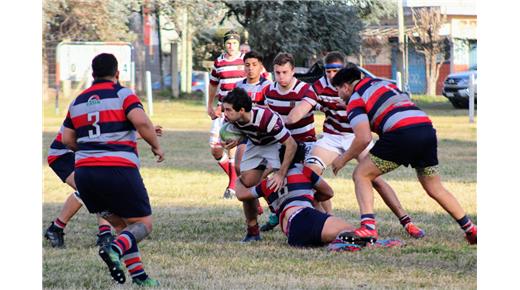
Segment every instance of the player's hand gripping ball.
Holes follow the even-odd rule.
[[[219,134],[221,139],[223,143],[228,143],[233,141],[237,141],[239,143],[245,138],[244,134],[239,130],[231,123],[224,123],[220,130]]]

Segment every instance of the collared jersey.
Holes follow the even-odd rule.
[[[346,105],[338,95],[338,93],[335,87],[331,85],[326,76],[324,76],[311,85],[317,97],[317,101],[321,106],[320,110],[325,113],[325,118],[323,126],[323,132],[332,134],[341,135],[353,132],[352,128],[349,123],[347,117]]]
[[[268,108],[254,106],[251,110],[251,118],[248,124],[241,124],[235,121],[233,124],[248,137],[251,142],[256,145],[270,145],[278,142],[282,143],[290,137],[290,132],[284,125],[280,116]]]
[[[211,85],[218,86],[217,99],[221,102],[223,97],[227,95],[229,91],[233,90],[237,82],[246,76],[244,69],[244,62],[243,60],[244,54],[239,54],[236,58],[229,60],[225,58],[226,54],[222,53],[216,60],[215,58],[214,64],[209,77]]]
[[[252,100],[253,104],[255,104],[260,101],[264,100],[264,97],[265,93],[269,86],[272,82],[264,77],[260,77],[259,81],[257,83],[251,84],[247,83],[247,77],[242,80],[236,83],[236,87],[244,89]]]
[[[368,121],[372,131],[380,135],[384,133],[404,128],[429,124],[433,124],[428,116],[413,103],[408,96],[400,91],[395,84],[381,79],[363,78],[354,86],[354,91],[347,104],[347,110],[349,123],[354,127],[361,122]]]
[[[284,182],[284,186],[275,192],[267,187],[267,179],[265,179],[255,187],[251,189],[254,193],[260,197],[264,197],[272,211],[279,215],[290,207],[296,206],[313,207],[314,195],[313,188],[321,181],[321,177],[315,173],[309,168],[300,164],[293,164],[288,171],[287,175]]]
[[[314,106],[316,102],[316,96],[312,90],[309,90],[310,85],[304,82],[297,80],[292,88],[288,91],[282,93],[277,82],[272,83],[268,88],[265,94],[265,99],[264,103],[270,107],[271,109],[285,118],[289,115],[290,111],[302,101],[306,101]],[[316,136],[314,124],[314,112],[310,111],[297,122],[293,124],[286,125],[294,139],[298,142],[311,142],[316,141]],[[260,100],[259,104],[263,104]]]
[[[71,103],[64,125],[65,127],[75,130],[79,150],[75,152],[75,167],[90,166],[110,166],[139,167],[136,138],[136,131],[133,125],[127,118],[127,113],[136,108],[143,108],[139,98],[129,89],[109,81],[96,80],[92,86],[84,91]]]

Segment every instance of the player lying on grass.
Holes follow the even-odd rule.
[[[344,237],[351,237],[355,227],[341,218],[322,212],[314,208],[314,204],[330,199],[334,194],[332,189],[325,180],[310,169],[299,163],[303,160],[304,150],[298,150],[288,172],[283,185],[278,191],[268,187],[269,178],[265,178],[256,186],[248,188],[239,183],[237,187],[237,198],[242,201],[251,200],[263,197],[267,202],[272,211],[278,215],[281,222],[281,227],[288,239],[288,244],[297,247],[316,247],[331,243],[328,249],[354,251],[366,245],[363,240],[355,240],[350,243],[345,243]],[[281,157],[284,150],[281,150]]]

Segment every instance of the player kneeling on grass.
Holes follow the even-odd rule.
[[[119,73],[116,58],[111,54],[102,53],[93,59],[92,66],[94,81],[91,87],[81,93],[71,104],[64,123],[63,142],[68,148],[75,151],[75,180],[80,196],[90,213],[100,214],[116,229],[118,236],[111,244],[101,248],[98,253],[108,267],[112,278],[121,284],[126,281],[122,263],[123,260],[135,284],[147,286],[157,286],[158,281],[149,277],[144,270],[137,244],[152,232],[152,217],[148,194],[139,171],[139,158],[137,154],[136,130],[149,145],[154,155],[158,157],[157,163],[164,160],[164,154],[161,148],[152,123],[146,114],[139,99],[130,89],[120,86],[117,81]]]
[[[328,249],[336,251],[357,251],[367,244],[357,240],[352,243],[346,243],[343,237],[351,235],[355,227],[341,218],[322,212],[314,208],[314,204],[333,198],[333,190],[325,180],[310,169],[300,163],[305,155],[303,150],[298,150],[285,179],[283,187],[276,191],[268,187],[268,178],[263,179],[261,183],[254,187],[247,188],[240,183],[237,187],[237,198],[242,201],[252,200],[260,197],[264,198],[279,218],[282,230],[288,238],[288,244],[297,247],[318,247],[331,243]]]

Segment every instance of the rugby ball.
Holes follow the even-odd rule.
[[[234,125],[231,123],[225,122],[222,126],[219,133],[220,135],[220,139],[221,139],[223,143],[234,141],[236,141],[241,142],[245,137],[243,133]]]

